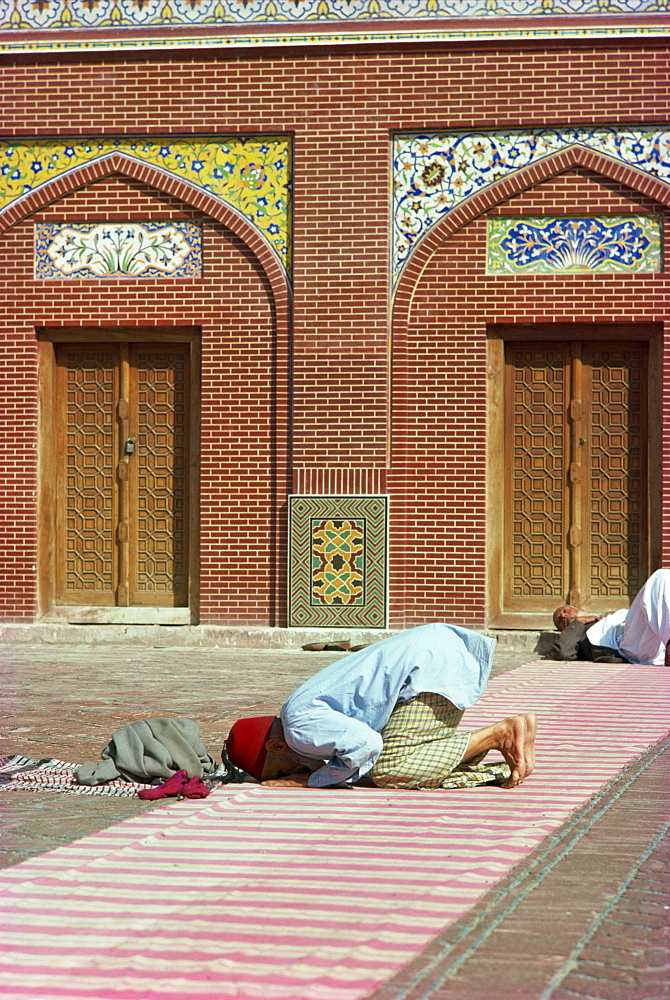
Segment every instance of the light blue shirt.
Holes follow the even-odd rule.
[[[481,697],[487,685],[495,644],[493,639],[457,626],[435,623],[409,630],[342,658],[318,672],[304,683],[289,698],[280,711],[286,742],[296,752],[326,761],[323,766],[311,774],[308,783],[312,787],[326,787],[349,783],[366,774],[379,757],[383,746],[380,734],[397,703],[410,700],[421,693],[430,692],[442,695],[460,709],[470,707]]]

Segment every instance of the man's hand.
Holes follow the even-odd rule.
[[[266,786],[283,787],[291,787],[295,788],[308,786],[308,780],[311,772],[295,773],[281,778],[271,779],[263,781],[262,784]]]

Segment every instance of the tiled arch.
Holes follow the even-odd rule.
[[[275,339],[268,356],[274,382],[271,387],[272,409],[271,419],[275,440],[272,446],[272,461],[277,472],[277,492],[280,498],[287,488],[286,483],[288,460],[286,452],[289,432],[289,385],[291,290],[289,277],[278,256],[260,232],[238,211],[220,198],[199,189],[187,181],[117,151],[63,173],[16,199],[0,213],[0,240],[15,226],[28,220],[31,215],[86,186],[114,175],[132,179],[171,196],[224,226],[246,246],[258,275],[266,285],[270,302],[270,328],[267,334]],[[275,566],[285,561],[285,514],[281,504],[277,504],[271,515],[271,562]],[[270,587],[274,608],[283,608],[285,601],[285,583],[277,573]],[[202,482],[213,476],[212,469],[202,464]],[[86,327],[99,325],[93,320],[83,323]],[[27,328],[31,332],[34,328],[28,321]],[[160,327],[160,313],[156,325]],[[105,328],[104,319],[100,325]]]
[[[468,198],[441,218],[434,227],[428,230],[413,252],[400,276],[394,300],[394,344],[402,339],[407,327],[414,290],[432,255],[451,235],[494,206],[558,174],[575,167],[585,168],[626,185],[660,204],[670,207],[670,184],[664,182],[647,172],[617,161],[607,156],[580,146],[571,146],[536,163],[523,167]]]
[[[276,253],[259,232],[233,207],[216,197],[182,179],[149,164],[140,162],[119,152],[114,152],[53,178],[11,203],[0,215],[0,235],[39,209],[80,188],[113,174],[120,174],[141,182],[177,198],[221,223],[237,235],[255,256],[262,268],[272,289],[280,326],[287,330],[290,299],[290,287],[287,274]]]
[[[662,205],[670,207],[670,185],[645,172],[583,147],[573,146],[526,167],[522,168],[474,195],[444,215],[434,227],[429,230],[417,246],[399,278],[392,314],[393,369],[393,465],[401,469],[409,458],[407,451],[407,391],[414,378],[409,350],[410,320],[414,295],[423,274],[435,252],[453,235],[473,220],[498,204],[558,174],[575,167],[582,167],[621,183]]]

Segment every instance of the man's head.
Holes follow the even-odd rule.
[[[260,781],[267,753],[266,743],[269,739],[272,727],[275,720],[274,716],[241,719],[234,723],[225,742],[224,749],[231,763]]]
[[[256,717],[239,720],[232,726],[225,744],[226,753],[231,763],[260,781],[264,781],[297,773],[315,770],[322,765],[323,760],[303,756],[292,750],[285,741],[282,723],[278,717]]]
[[[553,622],[557,630],[562,631],[576,618],[583,612],[571,605],[564,605],[557,608],[553,614]]]

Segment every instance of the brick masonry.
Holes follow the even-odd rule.
[[[5,136],[288,134],[294,139],[292,366],[288,364],[287,292],[252,232],[213,218],[206,196],[186,204],[185,193],[143,169],[137,177],[81,175],[86,184],[73,192],[62,183],[51,206],[31,202],[28,219],[15,214],[2,240],[3,391],[2,514],[8,540],[1,549],[4,621],[32,621],[37,614],[37,354],[34,329],[41,326],[196,326],[202,335],[202,423],[200,620],[207,623],[285,625],[286,504],[292,483],[322,489],[325,481],[376,491],[382,483],[391,496],[390,628],[441,618],[480,627],[486,620],[486,333],[488,324],[521,322],[664,323],[668,291],[666,274],[551,276],[551,280],[485,278],[485,216],[458,215],[456,232],[437,227],[424,255],[401,281],[391,330],[388,279],[390,138],[394,132],[532,127],[545,124],[666,122],[669,54],[662,40],[338,47],[324,50],[87,54],[7,57],[0,68],[5,94],[2,130]],[[119,280],[37,283],[33,276],[33,221],[183,218],[203,220],[205,266],[202,280],[146,280],[132,289]],[[564,161],[558,177],[531,176],[535,187],[522,193],[505,183],[502,205],[483,204],[482,212],[513,214],[661,212],[659,183],[640,195],[623,169],[607,179],[592,168]]]
[[[654,275],[621,278],[603,275],[555,275],[544,284],[518,275],[511,281],[483,274],[486,251],[486,215],[480,215],[436,246],[412,289],[411,305],[399,334],[394,359],[399,375],[394,396],[398,425],[396,466],[406,465],[405,495],[414,521],[414,540],[422,539],[405,561],[405,605],[414,620],[438,616],[445,598],[458,609],[459,620],[473,613],[475,621],[484,615],[482,577],[486,573],[487,539],[486,509],[481,502],[486,476],[487,388],[487,329],[496,324],[570,323],[602,324],[603,331],[613,323],[652,322],[659,318],[659,293],[663,283]],[[537,215],[658,211],[658,204],[625,187],[579,167],[541,183],[490,209],[491,215]],[[449,537],[450,565],[445,572],[444,547],[434,543]]]

